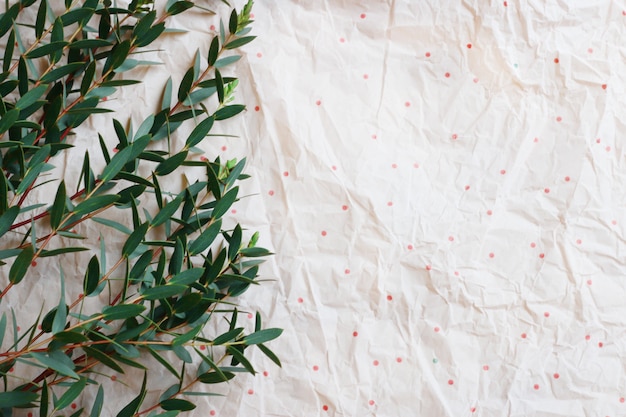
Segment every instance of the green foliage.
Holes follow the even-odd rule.
[[[206,51],[198,52],[177,86],[170,78],[164,85],[158,112],[147,115],[136,131],[111,117],[116,137],[97,136],[101,156],[77,155],[74,145],[97,135],[74,135],[75,129],[94,115],[112,111],[100,105],[118,90],[141,80],[120,79],[117,74],[151,62],[135,59],[162,36],[176,36],[165,28],[169,18],[193,8],[206,10],[190,1],[168,0],[163,12],[156,8],[153,0],[132,0],[126,9],[108,0],[65,1],[65,10],[56,16],[50,0],[21,0],[0,15],[0,37],[6,36],[0,78],[0,264],[9,272],[0,291],[0,376],[4,382],[0,397],[0,416],[12,414],[14,408],[30,409],[41,416],[67,414],[71,405],[74,415],[100,416],[107,397],[106,372],[126,373],[130,366],[145,371],[140,391],[117,411],[117,416],[155,415],[172,416],[194,409],[192,385],[224,383],[240,372],[256,373],[246,350],[257,348],[280,367],[278,357],[264,344],[280,336],[282,329],[262,328],[259,313],[253,333],[236,326],[238,312],[232,299],[257,283],[259,259],[272,253],[257,246],[258,232],[249,237],[246,228],[238,224],[224,231],[222,219],[239,198],[237,182],[248,177],[243,172],[246,161],[196,160],[197,146],[211,134],[214,125],[244,112],[245,106],[233,103],[238,79],[221,75],[220,70],[241,58],[231,52],[254,40],[249,28],[252,0],[239,13],[233,9]],[[11,306],[21,299],[21,282],[42,286],[32,268],[39,258],[56,258],[59,268],[47,271],[45,281],[58,279],[62,294],[22,332]],[[145,360],[153,358],[168,371],[173,383],[154,404],[144,404],[153,372]],[[187,166],[203,166],[206,178],[174,191],[162,186],[172,181],[162,180]],[[79,161],[79,177],[54,178],[57,158]],[[86,262],[71,271],[62,267],[68,256],[80,257]],[[47,186],[43,201],[33,201],[33,189]],[[210,320],[226,324],[220,332],[206,330]],[[101,294],[105,304],[98,307],[83,301]],[[182,124],[193,124],[186,138],[176,132]],[[30,380],[23,377],[26,366],[39,373]],[[167,152],[156,142],[167,138]],[[195,373],[189,369],[198,360],[201,364]],[[116,239],[105,239],[101,227]],[[9,372],[16,365],[21,372]],[[33,13],[22,13],[31,6]]]

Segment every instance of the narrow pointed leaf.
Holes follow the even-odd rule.
[[[145,222],[139,226],[128,238],[123,246],[122,253],[124,257],[129,257],[135,250],[144,238],[147,232],[150,225],[149,222]]]
[[[195,255],[200,253],[207,249],[214,241],[219,233],[222,224],[221,219],[214,222],[201,233],[196,240],[193,241],[189,246],[189,251],[190,255]]]
[[[196,405],[186,400],[180,399],[170,399],[163,401],[159,404],[162,409],[168,411],[172,410],[185,411],[189,411],[195,409]]]
[[[188,148],[195,146],[201,142],[209,133],[213,125],[214,121],[213,117],[208,117],[198,124],[193,130],[187,139],[185,146]]]
[[[186,158],[189,151],[183,151],[177,154],[176,154],[159,164],[155,170],[155,173],[159,176],[163,176],[169,174],[182,165]]]
[[[185,74],[179,86],[178,95],[178,100],[182,102],[186,99],[190,91],[191,87],[193,83],[193,68],[189,68]]]
[[[42,353],[35,352],[31,352],[30,355],[39,362],[45,366],[50,368],[56,371],[65,376],[68,376],[74,378],[79,379],[79,375],[74,372],[73,367],[67,366],[69,365],[57,359]]]
[[[104,393],[102,385],[100,385],[92,408],[89,417],[100,417],[101,412],[102,410],[104,397]]]
[[[219,39],[216,35],[216,37],[214,37],[211,43],[208,54],[208,65],[212,67],[215,63],[217,59],[219,51]]]
[[[13,206],[4,212],[0,217],[0,236],[4,235],[8,231],[9,231],[20,211],[19,206]]]
[[[98,259],[96,255],[93,255],[88,264],[87,271],[86,271],[83,285],[83,289],[85,296],[91,295],[97,288],[99,284],[100,276],[100,267]]]
[[[282,329],[274,328],[269,328],[271,329],[266,329],[255,332],[249,335],[244,337],[243,340],[246,345],[252,345],[264,343],[275,339],[281,335],[283,331]]]
[[[234,49],[240,47],[249,43],[254,40],[257,36],[246,36],[234,40],[230,42],[226,45],[223,47],[226,49]]]
[[[145,372],[142,384],[139,395],[135,398],[117,414],[117,417],[132,417],[138,412],[141,405],[145,397],[146,393],[146,379],[147,375]]]
[[[81,214],[79,215],[87,214],[110,205],[114,204],[119,199],[119,195],[97,195],[85,200],[76,206],[74,210],[74,214]]]
[[[37,400],[39,396],[35,392],[15,391],[8,392],[0,392],[0,404],[2,408],[9,408],[16,407],[25,406],[32,402]]]
[[[224,120],[233,117],[238,114],[245,110],[245,105],[229,105],[217,110],[214,116],[216,120]]]
[[[59,226],[65,212],[66,202],[66,190],[64,181],[62,180],[58,187],[54,202],[50,210],[50,223],[52,230],[56,230]]]
[[[164,206],[154,218],[151,223],[152,223],[153,228],[165,222],[171,218],[178,209],[182,203],[184,195],[179,195],[173,200]]]
[[[106,307],[102,310],[103,318],[106,320],[123,320],[140,315],[144,311],[146,307],[142,305],[136,304],[122,304]]]
[[[58,400],[54,405],[56,410],[61,410],[64,408],[69,406],[83,391],[86,386],[87,378],[81,378],[76,382],[71,385],[68,389]]]
[[[27,54],[26,53],[26,57],[30,59],[37,58],[52,54],[63,49],[63,48],[70,43],[66,41],[58,41],[52,42],[44,45],[35,49]]]
[[[33,247],[29,245],[20,252],[10,269],[9,274],[9,281],[14,285],[19,283],[24,277],[27,271],[30,266],[34,253]]]

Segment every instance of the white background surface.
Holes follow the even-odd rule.
[[[200,405],[195,416],[612,416],[626,415],[624,365],[626,310],[624,277],[626,184],[624,126],[626,6],[617,1],[355,1],[257,1],[254,7],[256,40],[247,46],[234,72],[241,78],[237,101],[249,105],[246,114],[218,128],[240,138],[216,138],[204,144],[208,157],[248,157],[246,194],[231,216],[250,229],[262,231],[261,242],[277,253],[261,272],[274,281],[250,290],[239,302],[249,311],[260,310],[266,326],[285,328],[284,336],[270,344],[284,364],[281,370],[258,352],[252,357],[259,373],[217,389],[227,397],[194,398]],[[172,26],[191,30],[187,35],[177,35],[157,55],[167,65],[152,72],[142,87],[123,90],[111,105],[127,109],[136,122],[157,104],[165,81],[171,73],[177,86],[198,47],[205,55],[219,18],[193,12],[173,19]],[[117,376],[119,400],[106,403],[112,416],[134,396],[140,382],[132,374]],[[33,294],[48,303],[40,289]]]

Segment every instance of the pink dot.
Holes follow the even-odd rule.
[[[289,176],[289,172],[288,171],[284,171],[283,174],[284,177],[288,177]]]
[[[397,357],[396,360],[397,363],[402,363],[402,359],[401,357]]]
[[[452,134],[452,136],[451,136],[453,140],[456,140],[458,138],[457,134]]]
[[[554,379],[559,379],[560,377],[559,373],[554,373],[553,375]]]
[[[208,158],[204,156],[201,156],[200,159],[205,162],[208,161]]]
[[[531,242],[530,245],[531,248],[535,248],[536,246],[537,245],[533,242]]]
[[[556,117],[556,121],[559,122],[563,121],[562,120],[562,118],[563,117],[560,116]]]
[[[252,389],[250,389],[247,391],[249,395],[253,395],[254,394],[254,390]]]
[[[532,387],[536,390],[540,389],[539,388],[539,385],[537,384],[536,384]]]
[[[213,30],[211,31],[215,30],[215,25],[210,25],[210,30]]]
[[[314,103],[319,106],[321,105],[321,100],[318,100]]]
[[[334,164],[332,167],[331,165],[331,169],[335,171],[337,170],[337,168]]]
[[[273,190],[269,190],[268,193],[268,195],[273,196],[274,195],[274,191]]]
[[[409,244],[408,246],[407,244],[407,249],[409,250],[413,250],[414,246],[413,248],[413,245]]]
[[[237,212],[237,210],[236,209],[232,209],[231,212],[232,214],[236,214]]]
[[[251,313],[248,313],[247,315],[248,319],[251,319],[255,316]]]
[[[606,152],[610,152],[611,151],[611,147],[609,146],[608,146],[605,148]]]
[[[377,135],[375,134],[374,134],[370,137],[375,140],[377,139]]]
[[[366,18],[366,14],[364,13],[363,12],[360,16],[361,19],[365,19]]]
[[[375,401],[373,400],[369,400],[368,404],[371,406],[373,406],[375,403]]]
[[[262,53],[258,52],[260,53],[258,53],[255,55],[259,58],[262,58]]]
[[[527,338],[527,334],[526,333],[522,333],[521,336],[521,338],[526,339]]]
[[[303,298],[299,297],[297,300],[298,303],[303,303],[304,299],[303,301]]]
[[[72,409],[76,409],[77,408],[77,404],[76,403],[72,403],[71,406]]]
[[[567,176],[563,179],[567,182],[568,182],[572,179],[568,176]]]
[[[601,139],[599,138],[597,138],[596,141],[596,143],[599,143],[597,144],[601,143]]]
[[[255,15],[252,13],[250,13],[250,18],[253,19],[254,19]]]
[[[447,72],[444,74],[446,78],[449,78],[450,77],[450,73],[448,72]]]
[[[489,257],[492,258],[496,257],[495,256],[495,254],[493,253],[489,253]]]
[[[356,331],[355,331],[352,333],[353,337],[358,337],[359,333]]]
[[[507,174],[506,173],[506,170],[502,169],[501,171],[500,169],[500,174],[503,175]]]
[[[593,49],[592,48],[588,48],[587,51],[587,52],[591,54],[592,52],[593,54]]]
[[[206,346],[205,345],[201,345],[200,348],[200,350],[205,350],[206,348]]]
[[[321,235],[323,236],[327,236],[327,231],[323,230],[322,232],[321,230]]]
[[[466,45],[468,49],[471,49],[472,48],[472,44],[470,43],[469,43]]]
[[[426,265],[425,269],[429,271],[433,268],[432,267],[431,265]]]
[[[425,55],[426,57],[430,57],[431,55],[431,53],[430,52],[426,52]]]
[[[591,336],[590,335],[586,335],[585,338],[585,340],[589,341],[591,338]]]
[[[343,205],[342,208],[343,211],[347,211],[348,210],[348,206],[347,205]]]
[[[545,256],[545,254],[544,253],[540,253],[539,256],[539,258],[543,259]]]
[[[312,367],[313,371],[318,371],[319,369],[320,368],[316,365]]]
[[[619,399],[620,403],[624,403],[626,401],[625,398],[622,397]]]
[[[109,378],[113,381],[116,381],[117,380],[117,376],[115,375],[113,375]]]
[[[607,88],[607,84],[602,84],[601,87],[602,89],[606,90]]]
[[[599,342],[598,345],[599,348],[602,348],[604,346],[603,342]]]
[[[488,371],[489,370],[489,366],[488,365],[484,365],[483,368],[484,371]]]
[[[626,10],[624,11],[622,11],[622,15],[625,16],[626,16]]]
[[[348,273],[349,275],[351,271],[350,270],[350,269],[345,269],[344,272],[344,274],[348,275]]]
[[[554,61],[555,64],[558,64],[559,63],[559,59],[557,58],[555,58]]]
[[[611,221],[612,225],[616,225],[617,223],[617,221],[615,220],[613,220]]]
[[[386,299],[389,301],[392,301],[393,299],[392,295],[387,295]]]
[[[322,409],[324,410],[322,411],[328,411],[329,407],[327,405],[323,405]]]
[[[390,166],[394,169],[395,169],[399,166],[395,163],[394,163]]]
[[[492,210],[487,210],[487,215],[491,216],[493,214]]]
[[[544,317],[548,318],[549,316],[550,318],[550,313],[548,312],[544,312]]]
[[[477,78],[473,78],[473,82],[476,83],[478,83],[479,79]]]
[[[387,201],[387,206],[392,206],[393,204],[393,202],[389,201],[388,203]]]
[[[593,283],[593,282],[590,278],[588,281],[587,279],[587,284],[590,285],[594,284]]]
[[[578,245],[582,244],[582,240],[581,239],[577,239],[576,242]]]
[[[215,416],[216,415],[216,411],[215,410],[211,410],[209,414],[212,416]]]
[[[407,101],[407,102],[404,103],[405,107],[410,107],[411,105],[411,103]]]
[[[448,385],[453,385],[454,383],[455,382],[451,379],[449,380],[448,381]]]
[[[436,333],[440,332],[440,328],[438,327],[434,327],[434,332],[438,332]]]
[[[453,236],[449,236],[448,239],[450,242],[454,241],[454,237]]]
[[[374,360],[373,363],[374,366],[378,366],[379,365],[379,361],[378,360]]]
[[[37,266],[37,262],[36,261],[32,261],[31,264],[32,267],[36,267]]]
[[[539,140],[536,136],[533,140],[534,143],[537,143]]]
[[[266,377],[269,376],[269,372],[267,371],[263,371],[263,375]]]
[[[459,276],[460,275],[458,271],[454,271],[454,275],[457,276]]]
[[[476,407],[471,407],[470,410],[473,414],[476,410]]]
[[[550,193],[550,189],[549,188],[545,188],[544,191],[545,194]]]
[[[368,74],[364,74],[363,77],[366,81],[369,77]]]
[[[470,189],[470,185],[466,185],[464,188],[466,191]]]
[[[345,43],[346,39],[345,41],[345,37],[344,39],[343,37],[339,39],[340,44],[341,43]]]
[[[507,7],[508,5],[507,1],[504,1],[503,3],[504,7]]]
[[[255,106],[254,110],[258,112],[259,110],[260,112],[260,106]]]

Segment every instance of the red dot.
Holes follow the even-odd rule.
[[[359,332],[355,331],[352,333],[353,337],[358,337],[358,333]]]
[[[501,171],[500,169],[500,174],[503,175],[507,174],[506,173],[506,170],[502,169]]]
[[[533,140],[534,143],[537,143],[539,140],[536,136]]]
[[[533,242],[531,242],[530,245],[531,248],[535,248],[536,246],[537,245]]]
[[[402,358],[398,357],[396,359],[397,364],[398,363],[402,363]]]
[[[504,7],[507,7],[508,5],[507,1],[504,1],[503,3]]]
[[[344,274],[348,275],[348,273],[349,275],[351,271],[350,270],[350,269],[345,269],[344,272]]]
[[[429,271],[433,268],[432,267],[431,265],[426,265],[425,269]]]
[[[200,348],[200,350],[206,350],[206,346],[205,345],[201,345]]]
[[[609,146],[608,146],[604,149],[608,152],[612,151],[611,150],[611,147]]]
[[[222,151],[226,151],[227,149],[227,147],[226,146],[222,146],[221,149]]]
[[[327,232],[326,231],[322,231],[321,234],[323,236],[327,236]]]
[[[487,210],[487,215],[491,216],[493,214],[492,210]]]
[[[489,366],[488,365],[484,365],[483,368],[484,371],[488,371],[489,370]]]
[[[557,116],[556,119],[557,122],[561,122],[562,121],[562,117],[561,116]]]
[[[454,271],[454,275],[457,276],[459,276],[459,272],[458,271]]]
[[[449,236],[448,239],[450,242],[454,241],[454,237],[453,236]]]
[[[527,338],[527,334],[526,333],[522,333],[521,336],[521,338],[526,339]]]
[[[539,385],[537,384],[536,384],[532,387],[536,390],[540,389],[539,388]]]
[[[263,53],[259,52],[255,55],[259,58],[262,58],[262,54]]]
[[[348,206],[347,205],[343,205],[342,208],[343,211],[347,211],[348,210]]]
[[[72,409],[76,409],[77,408],[77,404],[76,403],[72,403],[71,406]]]
[[[408,246],[407,244],[407,249],[409,250],[413,250],[414,246],[413,248],[413,245],[409,244]]]
[[[304,299],[303,301],[303,298],[299,297],[297,300],[298,303],[303,303]]]
[[[389,201],[388,203],[387,201],[387,206],[390,206],[390,208],[393,204],[393,202]]]
[[[431,56],[430,52],[426,52],[425,55],[426,57],[430,57]]]
[[[411,103],[407,101],[407,102],[404,103],[405,107],[410,107],[411,105]]]
[[[395,163],[394,163],[390,166],[394,169],[395,169],[399,166]]]
[[[363,12],[360,16],[361,19],[365,19],[366,18],[366,14],[364,13]]]
[[[601,143],[601,139],[599,138],[597,138],[596,141],[596,143],[599,143],[597,144]]]
[[[471,49],[472,48],[472,44],[470,43],[469,43],[466,45],[468,49]]]
[[[100,100],[104,101],[108,101],[108,97],[104,97]]]
[[[554,379],[559,379],[560,377],[559,373],[554,373],[553,375]]]
[[[14,371],[14,367],[11,367],[9,370],[10,373],[13,373]]]
[[[115,375],[113,375],[109,378],[113,381],[116,381],[117,380],[117,376]]]
[[[559,59],[557,58],[555,58],[554,61],[555,64],[558,64],[559,63]]]
[[[319,369],[320,368],[316,365],[312,367],[313,371],[318,371]]]
[[[333,166],[331,166],[332,171],[333,170],[337,170],[337,168],[334,164]]]
[[[415,168],[419,168],[420,165],[418,163],[414,163],[413,166]]]
[[[247,316],[248,319],[252,319],[254,317],[252,313],[248,313]]]
[[[545,194],[550,193],[550,189],[549,188],[545,188],[544,191]]]
[[[346,39],[345,41],[345,38],[341,37],[343,38],[341,38],[338,40],[342,43],[345,43]]]
[[[495,256],[495,254],[493,253],[489,253],[489,257],[492,258],[496,257]]]
[[[374,366],[378,366],[379,365],[379,361],[378,360],[374,360],[373,363]]]
[[[612,225],[616,225],[617,223],[617,221],[616,220],[612,220],[611,223]]]
[[[476,410],[476,407],[472,407],[471,409],[470,407],[470,410],[473,414]]]
[[[457,134],[452,134],[452,136],[451,136],[453,140],[456,140],[458,138]]]
[[[448,381],[448,385],[453,385],[454,383],[455,382],[451,379],[449,380]]]
[[[268,193],[268,195],[273,196],[274,195],[274,191],[273,190],[269,190]]]
[[[205,162],[208,161],[208,158],[204,156],[201,156],[200,159]]]
[[[323,405],[322,409],[324,410],[322,411],[328,411],[329,407],[327,405]]]
[[[607,88],[607,84],[602,84],[602,89],[606,90]]]
[[[582,244],[582,240],[581,239],[577,239],[576,242],[578,245]]]
[[[289,176],[289,172],[288,171],[284,171],[283,174],[284,177],[288,177]]]
[[[32,261],[31,264],[32,268],[33,267],[37,266],[37,262],[36,261]]]
[[[585,338],[587,341],[591,339],[591,336],[590,335],[586,335]]]
[[[321,105],[321,100],[318,100],[314,103],[319,106]]]
[[[21,327],[19,326],[17,326],[17,330],[20,331],[21,331]]]
[[[375,401],[373,400],[369,400],[368,404],[371,406],[373,406],[375,403]]]
[[[215,25],[210,25],[210,30],[213,30],[211,31],[215,30]]]
[[[34,413],[30,412],[26,415],[29,417],[33,417],[33,414]]]
[[[372,139],[376,140],[377,139],[377,135],[376,134],[372,134],[371,137]]]
[[[216,411],[215,410],[211,410],[209,414],[212,416],[215,416],[216,415]]]
[[[364,74],[363,77],[366,81],[369,77],[368,74]]]
[[[250,389],[247,391],[249,395],[253,395],[254,394],[254,390],[252,389]]]
[[[446,78],[449,78],[450,77],[450,73],[448,72],[447,72],[444,74]]]
[[[568,176],[567,176],[563,179],[567,182],[568,182],[572,179]]]
[[[592,48],[588,48],[587,51],[589,53],[593,53],[593,49]]]
[[[602,348],[604,346],[603,342],[599,342],[598,345],[599,348]]]
[[[473,82],[476,83],[478,83],[479,79],[477,78],[473,78]]]
[[[38,330],[42,330],[42,326],[40,323],[37,327]]]
[[[440,332],[440,328],[438,327],[434,327],[434,332]]]
[[[266,377],[269,376],[269,372],[267,371],[263,371],[263,375]]]
[[[259,110],[260,112],[260,106],[256,105],[258,106],[255,106],[254,110],[258,112]]]
[[[587,284],[590,285],[594,284],[593,283],[593,282],[590,278],[588,281],[587,279]]]
[[[544,312],[544,317],[548,318],[550,315],[550,313],[548,312]]]
[[[387,295],[386,299],[389,301],[392,301],[393,299],[392,295]]]
[[[622,397],[619,399],[620,403],[624,403],[626,401],[625,398]]]
[[[540,253],[539,256],[539,258],[543,259],[545,256],[545,254],[544,253]]]
[[[467,184],[464,188],[466,191],[470,189],[470,186],[468,185]]]

